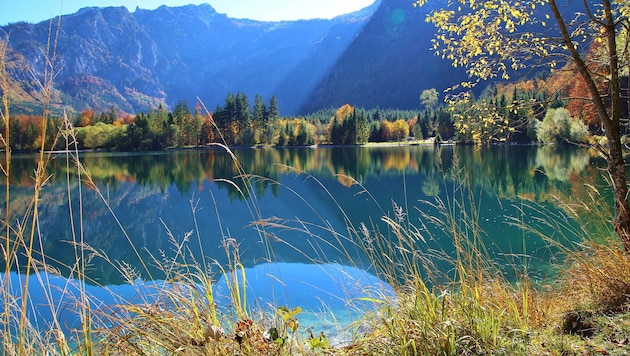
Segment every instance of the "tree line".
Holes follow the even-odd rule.
[[[101,114],[87,109],[65,120],[59,117],[50,119],[44,136],[41,131],[43,117],[30,115],[15,115],[11,117],[9,144],[14,151],[34,151],[40,148],[41,139],[46,139],[46,149],[57,150],[64,149],[130,151],[161,150],[183,147],[202,147],[215,142],[233,146],[306,146],[318,144],[352,145],[370,142],[402,141],[411,136],[421,140],[441,133],[451,139],[453,128],[449,115],[444,109],[419,111],[386,109],[371,109],[355,108],[347,104],[339,108],[326,109],[303,117],[281,117],[277,97],[272,97],[266,104],[261,96],[255,95],[252,106],[245,93],[228,93],[223,105],[218,105],[213,112],[208,112],[199,104],[191,108],[187,101],[179,101],[172,111],[161,105],[156,108],[135,115],[119,114],[114,106]]]
[[[203,147],[216,141],[229,146],[307,146],[319,144],[358,145],[370,142],[399,142],[411,138],[415,140],[434,138],[439,142],[450,140],[461,143],[488,144],[499,142],[532,143],[592,142],[598,137],[591,134],[601,128],[590,119],[593,109],[575,100],[567,99],[569,92],[574,93],[584,86],[580,81],[558,78],[559,74],[540,74],[533,78],[522,80],[512,84],[490,84],[476,97],[471,91],[440,99],[434,88],[423,91],[419,98],[424,110],[373,109],[357,108],[347,104],[337,108],[324,109],[303,117],[281,117],[277,97],[272,97],[266,104],[260,95],[255,95],[252,106],[245,93],[228,93],[223,105],[218,105],[211,114],[198,104],[191,109],[187,101],[179,101],[171,111],[163,106],[133,115],[119,115],[114,107],[100,114],[87,109],[71,118],[71,132],[61,118],[50,119],[45,136],[41,134],[41,116],[17,115],[11,117],[10,146],[16,151],[33,151],[38,149],[43,138],[50,149],[66,149],[69,142],[72,148],[84,150],[144,151],[188,147]],[[68,141],[59,138],[63,136],[68,137]]]
[[[454,140],[461,143],[468,143],[481,145],[502,142],[557,144],[584,144],[595,145],[599,143],[604,133],[601,126],[596,120],[597,116],[592,105],[584,100],[577,94],[585,91],[585,82],[578,76],[569,76],[570,70],[566,69],[552,74],[540,74],[530,79],[524,79],[513,83],[493,84],[486,87],[477,98],[471,91],[460,93],[447,99],[446,109],[451,114],[455,131]],[[620,134],[625,135],[630,133],[626,126],[620,126]],[[629,112],[626,106],[625,113]]]

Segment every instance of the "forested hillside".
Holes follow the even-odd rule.
[[[133,114],[163,105],[172,109],[180,99],[195,103],[197,96],[211,107],[221,102],[228,92],[244,92],[253,97],[256,92],[270,98],[284,80],[292,78],[283,85],[289,95],[280,99],[288,112],[298,107],[300,98],[306,97],[321,75],[325,74],[361,30],[374,11],[375,7],[334,19],[284,22],[262,22],[228,18],[208,5],[173,7],[163,6],[155,10],[140,10],[129,12],[125,7],[85,8],[77,13],[37,24],[18,23],[0,27],[0,39],[8,42],[7,67],[12,78],[13,112],[38,113],[41,100],[38,90],[38,82],[43,82],[47,56],[55,73],[53,105],[58,108],[103,111],[115,106],[118,111]],[[309,70],[296,77],[296,69],[307,65]],[[50,33],[55,45],[46,49]]]

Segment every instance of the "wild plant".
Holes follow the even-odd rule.
[[[8,42],[0,42],[0,77],[2,93],[2,106],[0,113],[4,130],[1,141],[5,155],[2,170],[5,180],[5,209],[3,222],[4,240],[2,250],[5,269],[2,279],[3,309],[2,327],[3,353],[12,354],[26,354],[37,348],[67,354],[69,349],[59,322],[55,317],[58,311],[54,301],[50,297],[50,289],[45,293],[53,318],[50,322],[49,335],[41,333],[40,326],[34,323],[34,307],[29,297],[32,280],[43,285],[46,281],[46,275],[40,272],[50,269],[44,258],[38,259],[44,253],[37,247],[42,245],[38,221],[40,214],[40,197],[48,178],[47,167],[51,157],[47,152],[48,148],[45,133],[49,124],[51,99],[53,94],[53,80],[56,74],[56,46],[59,33],[59,19],[53,31],[54,22],[50,20],[48,42],[44,54],[45,62],[42,80],[38,82],[43,100],[43,115],[40,128],[41,135],[37,164],[33,179],[33,194],[30,204],[20,217],[11,205],[11,119],[10,106],[11,92],[9,84],[9,76],[6,65],[7,61]],[[13,270],[23,273],[20,278],[12,278]],[[57,343],[57,348],[51,345],[51,340]]]
[[[479,214],[481,194],[477,195],[469,182],[466,170],[461,167],[455,154],[450,171],[443,171],[440,159],[436,158],[437,170],[441,175],[444,194],[433,201],[423,201],[417,208],[418,221],[411,221],[407,209],[394,203],[392,216],[383,216],[386,229],[363,226],[357,234],[357,242],[370,257],[382,277],[395,286],[396,298],[383,298],[383,306],[374,314],[367,334],[346,350],[348,354],[377,353],[404,355],[429,355],[440,354],[449,355],[489,353],[525,353],[530,331],[542,325],[553,309],[550,294],[535,287],[524,270],[520,270],[515,274],[521,277],[515,281],[508,280],[502,270],[497,267],[487,246],[492,237],[486,235],[481,227]],[[445,239],[451,242],[445,245]]]

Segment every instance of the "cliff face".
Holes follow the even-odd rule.
[[[424,11],[413,8],[409,0],[382,0],[361,11],[329,20],[314,20],[279,22],[265,22],[227,18],[208,5],[129,11],[124,7],[88,8],[52,21],[52,32],[48,21],[37,24],[19,23],[0,27],[0,37],[9,41],[8,67],[12,78],[12,100],[14,111],[35,111],[42,98],[37,82],[43,82],[46,69],[46,57],[53,58],[52,50],[46,52],[50,31],[53,39],[58,32],[54,61],[54,104],[81,110],[89,108],[100,111],[115,105],[118,110],[133,113],[163,104],[171,106],[180,100],[188,100],[192,105],[199,98],[211,109],[222,103],[228,92],[245,92],[251,98],[257,93],[266,99],[277,96],[282,114],[291,115],[348,103],[366,107],[417,108],[420,91],[430,88],[442,88],[451,85],[452,69],[429,51],[430,27],[424,23]]]

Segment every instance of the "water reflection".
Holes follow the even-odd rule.
[[[550,146],[545,146],[537,150],[536,159],[536,166],[543,170],[548,179],[556,181],[565,182],[573,175],[580,174],[590,164],[591,158],[584,150],[572,150],[564,147]]]
[[[343,266],[338,264],[266,263],[246,269],[248,305],[271,308],[284,305],[291,309],[300,306],[304,312],[298,316],[301,321],[300,325],[322,331],[328,335],[348,326],[367,312],[374,309],[375,305],[367,300],[381,300],[385,297],[395,297],[394,291],[391,286],[369,273],[356,267]],[[217,305],[228,305],[226,284],[223,276],[216,284],[216,293],[225,297],[217,299]]]
[[[42,193],[39,220],[40,248],[55,266],[67,274],[74,261],[72,235],[81,236],[94,252],[87,274],[95,284],[119,284],[125,282],[113,264],[97,255],[106,255],[109,261],[123,261],[136,268],[143,278],[160,278],[160,271],[149,263],[147,271],[141,268],[140,260],[151,261],[152,256],[172,256],[175,245],[188,239],[187,247],[198,260],[206,258],[221,264],[228,262],[222,243],[227,237],[237,241],[243,263],[250,267],[269,261],[294,263],[337,262],[343,265],[369,265],[362,253],[350,239],[349,226],[357,228],[361,222],[378,224],[382,215],[392,215],[392,201],[407,207],[410,221],[416,223],[420,215],[414,207],[426,211],[422,201],[448,196],[455,185],[450,179],[454,163],[468,173],[472,189],[480,192],[480,223],[490,237],[495,236],[496,256],[506,251],[515,254],[543,249],[543,242],[531,237],[524,252],[522,231],[503,223],[510,217],[523,215],[522,208],[512,206],[522,198],[538,202],[549,202],[549,195],[571,197],[583,195],[584,183],[604,187],[600,171],[587,150],[575,148],[513,146],[480,147],[464,146],[446,147],[402,146],[398,147],[345,147],[310,149],[236,149],[233,156],[220,149],[133,154],[87,153],[80,157],[100,193],[77,177],[77,168],[67,164],[65,155],[57,155],[50,163],[51,178]],[[35,157],[16,156],[12,162],[11,221],[19,221],[27,210],[32,196],[32,175]],[[449,250],[447,239],[436,242],[439,248]],[[550,257],[543,252],[537,259],[543,262]],[[256,221],[265,221],[269,225],[251,224]],[[70,213],[74,216],[75,226],[71,225]],[[80,191],[82,202],[77,204]],[[437,246],[418,246],[423,249]]]
[[[375,308],[374,304],[365,300],[372,298],[394,297],[394,293],[391,286],[361,269],[333,264],[265,263],[244,270],[248,287],[244,294],[248,299],[248,305],[273,314],[278,306],[301,307],[303,311],[299,316],[301,331],[310,328],[317,331],[324,331],[329,337],[337,335],[354,321]],[[53,320],[57,320],[68,335],[72,331],[81,330],[81,307],[88,307],[77,302],[89,303],[89,307],[97,318],[95,327],[110,326],[116,325],[117,306],[133,303],[148,305],[158,302],[163,290],[173,287],[172,282],[168,283],[161,280],[151,281],[137,280],[132,284],[102,286],[84,285],[76,279],[61,277],[41,272],[38,276],[30,276],[29,289],[29,319],[43,331],[51,327]],[[228,316],[233,314],[228,308],[232,304],[224,277],[221,276],[212,287],[217,307],[221,315]],[[11,273],[12,295],[19,295],[26,280],[22,274]],[[0,284],[4,284],[1,276]],[[0,305],[0,313],[4,306]]]
[[[345,147],[310,149],[236,149],[233,157],[221,149],[131,154],[89,153],[82,155],[81,159],[93,180],[101,186],[107,186],[115,190],[120,183],[133,183],[162,191],[174,185],[180,193],[185,194],[203,181],[221,178],[231,179],[245,173],[277,180],[285,167],[319,176],[334,176],[345,175],[361,181],[368,177],[389,174],[397,175],[403,172],[416,172],[432,177],[437,173],[435,162],[440,161],[445,172],[450,168],[455,153],[462,166],[469,170],[475,184],[489,188],[490,192],[496,188],[505,192],[517,192],[521,184],[526,184],[525,189],[542,191],[546,188],[539,181],[530,185],[532,170],[539,168],[544,170],[548,180],[565,181],[570,172],[580,173],[589,165],[591,158],[588,150],[563,146],[497,146],[486,148],[471,146],[446,147],[441,149],[438,161],[433,147],[417,146],[401,146],[397,147]],[[36,156],[14,156],[12,163],[11,185],[31,188]],[[67,167],[66,157],[59,155],[50,164],[52,182],[66,181],[66,173],[76,174],[76,167]],[[260,194],[265,194],[269,180],[255,190]],[[234,194],[232,198],[244,198],[239,194]]]

